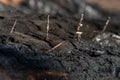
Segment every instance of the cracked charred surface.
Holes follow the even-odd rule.
[[[100,26],[104,25],[105,21],[84,21],[84,26],[80,29],[83,33],[81,41],[77,41],[76,30],[79,22],[79,18],[72,17],[58,16],[50,16],[50,23],[49,38],[50,39],[46,40],[46,37],[47,15],[32,16],[28,15],[12,13],[0,13],[0,46],[0,79],[7,80],[17,80],[15,79],[24,80],[46,80],[44,79],[51,80],[88,80],[86,79],[97,80],[112,80],[117,79],[119,80],[120,76],[119,77],[120,71],[120,42],[119,35],[120,35],[119,31],[120,29],[118,24],[116,25],[111,23],[109,27],[107,28],[105,33],[100,34],[100,36],[99,36],[101,40],[99,42],[95,41],[93,43],[92,39],[101,31],[103,27]],[[7,45],[5,41],[13,25],[15,20],[17,20],[17,23],[15,27],[15,31],[10,35],[9,43]],[[65,42],[51,52],[47,52],[61,42]],[[119,37],[114,37],[117,35]],[[105,35],[106,37],[103,36]]]

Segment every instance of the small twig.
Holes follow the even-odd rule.
[[[53,51],[64,43],[64,42],[65,41],[61,42],[56,45],[52,48],[47,51],[48,52],[49,52]]]
[[[83,32],[77,31],[76,33],[78,40],[78,42],[81,38],[81,36]]]
[[[6,43],[8,43],[10,36],[10,34],[12,34],[14,30],[17,23],[17,20],[15,20],[14,25],[13,25],[11,30],[6,40]]]
[[[84,14],[82,12],[81,17],[79,24],[77,28],[77,32],[76,33],[78,40],[81,38],[82,32],[80,32],[80,28],[83,27],[82,20],[83,22]]]
[[[111,17],[108,17],[108,18],[101,32],[100,32],[91,40],[93,41],[97,40],[95,41],[100,41],[101,39],[100,38],[100,34],[104,33],[104,32],[106,29],[110,21]]]
[[[78,32],[82,26],[83,28],[82,20],[83,22],[84,14],[82,12],[81,17],[77,30]]]
[[[102,31],[103,33],[105,31],[110,21],[111,17],[108,17],[107,21],[106,22]]]
[[[48,14],[47,21],[47,31],[46,36],[46,40],[50,39],[49,38],[48,35],[49,37],[49,16]]]
[[[11,33],[13,33],[14,30],[17,22],[17,20],[15,20],[14,24],[10,32]]]

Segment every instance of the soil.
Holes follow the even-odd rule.
[[[120,78],[120,29],[119,24],[117,24],[110,22],[110,23],[105,31],[101,32],[105,24],[106,20],[97,21],[85,20],[83,22],[83,27],[79,29],[83,33],[79,41],[77,38],[76,31],[76,30],[78,26],[80,18],[78,17],[71,17],[60,15],[54,16],[50,15],[50,27],[48,36],[47,40],[46,37],[47,15],[43,14],[38,15],[40,16],[32,15],[27,15],[19,13],[4,12],[0,12],[0,67],[0,80],[119,80]],[[15,22],[16,21],[15,30],[11,33],[10,32]]]

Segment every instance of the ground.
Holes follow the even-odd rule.
[[[120,78],[120,35],[119,31],[120,29],[119,24],[111,23],[113,22],[110,23],[105,31],[101,33],[102,29],[105,24],[106,20],[101,21],[93,20],[95,21],[88,20],[84,20],[83,23],[83,27],[79,30],[83,33],[79,41],[77,38],[76,32],[79,22],[80,18],[78,17],[71,17],[60,15],[54,16],[50,16],[50,28],[48,38],[46,41],[47,14],[41,14],[37,16],[26,15],[21,13],[4,12],[0,12],[0,66],[0,79],[3,80],[119,80]],[[11,34],[10,32],[12,28],[15,23],[16,20],[15,30]]]

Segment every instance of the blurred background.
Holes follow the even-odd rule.
[[[94,19],[102,19],[110,16],[113,17],[113,20],[116,20],[120,19],[120,0],[99,0],[101,1],[97,0],[0,0],[0,11],[18,12],[21,12],[27,14],[34,14],[32,15],[43,14],[59,15],[74,16],[80,16],[80,14],[84,12],[85,13],[87,18]]]

